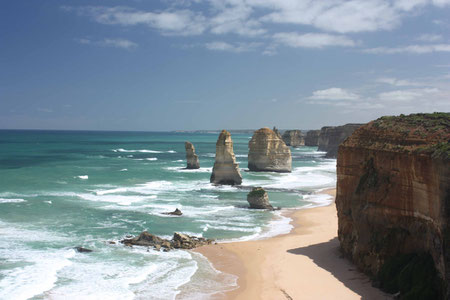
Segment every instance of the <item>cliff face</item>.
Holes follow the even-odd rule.
[[[363,124],[345,124],[347,125],[333,127],[327,126],[321,129],[318,141],[318,150],[327,152],[326,157],[329,158],[336,158],[338,150],[339,145],[348,137],[358,128]]]
[[[255,132],[252,138],[249,142],[248,167],[250,171],[261,171],[284,172],[291,172],[292,164],[292,160],[290,148],[283,142],[275,132],[268,128],[261,128]]]
[[[282,136],[282,140],[284,141],[287,146],[297,147],[305,145],[305,141],[301,131],[299,130],[286,130]]]
[[[192,143],[188,142],[185,142],[186,157],[187,163],[187,169],[199,169],[200,167],[198,155],[195,154],[195,148]]]
[[[318,146],[318,142],[320,133],[320,130],[310,130],[306,133],[305,142],[305,146]]]
[[[450,114],[423,114],[395,117],[384,117],[358,128],[339,148],[337,163],[337,193],[336,204],[339,222],[338,235],[343,252],[348,256],[364,271],[380,279],[382,287],[391,292],[401,291],[402,296],[412,292],[405,288],[413,279],[414,270],[432,270],[433,264],[444,284],[438,286],[439,279],[420,287],[425,279],[417,280],[412,285],[420,295],[410,299],[450,298],[446,288],[450,279],[450,251],[444,249],[450,249],[450,145]],[[431,257],[431,267],[427,267],[427,257]]]
[[[233,143],[231,138],[231,134],[227,130],[222,130],[222,131],[218,138],[216,145],[216,154],[215,161],[212,173],[210,180],[211,183],[220,184],[234,185],[238,185],[242,183],[242,177],[239,170],[239,166],[236,161],[233,149]]]

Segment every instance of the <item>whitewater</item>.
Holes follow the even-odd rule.
[[[252,187],[261,186],[267,189],[272,206],[285,209],[304,208],[325,205],[331,202],[330,196],[315,193],[320,190],[336,186],[336,160],[328,159],[314,147],[292,148],[293,172],[287,173],[247,172],[247,159],[249,134],[232,134],[235,154],[240,165],[243,182],[241,187],[210,185],[209,179],[214,161],[217,134],[149,132],[10,131],[4,130],[0,132],[0,244],[0,299],[175,299],[180,293],[189,299],[201,299],[236,287],[236,276],[219,272],[200,254],[181,250],[159,252],[139,247],[126,247],[117,242],[127,236],[134,236],[145,230],[165,238],[170,238],[175,231],[215,239],[219,242],[259,239],[287,233],[291,230],[290,219],[283,216],[282,211],[268,211],[248,210],[246,195]],[[201,168],[197,170],[185,170],[184,141],[193,142],[200,159]],[[177,208],[184,212],[182,217],[163,215]],[[93,249],[92,253],[78,253],[73,249],[77,246]]]

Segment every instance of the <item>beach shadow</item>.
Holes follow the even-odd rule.
[[[328,271],[348,288],[362,297],[360,298],[365,300],[386,299],[393,299],[392,295],[386,294],[381,298],[378,293],[378,296],[374,296],[374,291],[370,281],[367,276],[357,270],[357,267],[351,263],[348,259],[344,258],[339,250],[339,242],[337,237],[327,242],[308,246],[287,250],[288,253],[298,255],[303,255],[309,257],[316,264],[320,267]]]

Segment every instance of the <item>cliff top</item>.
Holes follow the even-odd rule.
[[[423,114],[425,113],[407,115],[393,116],[384,116],[359,128],[344,144],[348,145],[357,143],[364,147],[403,152],[409,152],[428,153],[433,155],[433,157],[440,157],[446,159],[450,159],[450,113],[437,113]]]

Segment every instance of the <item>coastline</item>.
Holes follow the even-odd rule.
[[[339,298],[348,299],[392,299],[392,297],[373,287],[368,277],[357,270],[355,266],[340,255],[337,234],[337,218],[334,200],[331,204],[326,206],[303,209],[285,212],[285,216],[292,219],[291,223],[294,227],[290,233],[260,240],[224,243],[199,247],[195,251],[205,256],[217,270],[238,276],[238,287],[224,294],[218,295],[213,299],[335,299]],[[335,197],[336,189],[329,189],[319,192]]]

